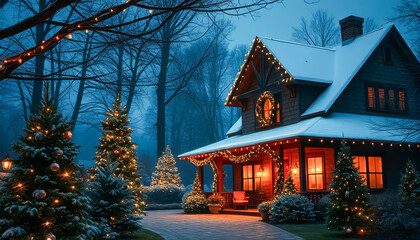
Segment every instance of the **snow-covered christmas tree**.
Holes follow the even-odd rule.
[[[327,224],[329,230],[338,231],[345,231],[348,233],[362,233],[371,229],[373,218],[373,211],[368,202],[369,200],[367,187],[363,185],[364,180],[363,180],[354,166],[350,151],[350,147],[346,145],[342,140],[337,158],[336,167],[333,171],[333,180],[330,185],[331,195],[331,204],[327,211]]]
[[[294,183],[290,173],[289,172],[288,178],[285,180],[283,188],[281,195],[296,195],[297,191],[297,189]]]
[[[406,166],[405,171],[401,176],[400,193],[402,200],[413,201],[420,201],[420,177],[415,167],[410,159],[407,162]]]
[[[101,234],[100,238],[104,238],[113,239],[120,236],[128,236],[133,232],[141,228],[140,219],[141,221],[141,215],[134,213],[136,208],[132,190],[128,187],[129,181],[124,179],[121,175],[116,174],[119,163],[115,162],[107,161],[106,165],[101,163],[97,168],[97,173],[95,177],[95,181],[90,183],[88,193],[91,200],[92,209],[95,220],[98,223]]]
[[[0,200],[1,211],[0,222],[1,239],[85,239],[89,221],[87,210],[88,206],[88,199],[82,195],[83,187],[82,183],[75,175],[77,168],[74,159],[78,153],[78,147],[72,142],[71,123],[64,120],[61,114],[48,96],[47,89],[38,115],[30,117],[23,134],[12,148],[20,155],[15,162],[10,176],[3,184],[0,190],[2,196]]]
[[[143,198],[143,186],[141,183],[141,177],[138,170],[136,150],[137,146],[132,140],[131,135],[133,131],[129,126],[130,121],[127,114],[126,107],[121,107],[121,100],[118,95],[114,104],[113,102],[113,108],[109,109],[106,114],[106,120],[101,122],[102,124],[103,137],[99,139],[100,144],[97,148],[95,160],[97,166],[105,166],[107,161],[107,154],[109,153],[111,162],[116,162],[120,164],[116,169],[116,175],[122,175],[123,179],[129,181],[128,187],[133,190],[133,196],[136,201],[136,213],[143,214],[146,205]]]
[[[176,162],[169,146],[167,146],[165,151],[162,155],[158,160],[156,167],[156,169],[152,176],[152,181],[151,186],[159,185],[163,187],[165,187],[165,185],[171,185],[179,187],[184,187],[181,182],[181,179],[176,166],[175,167]]]

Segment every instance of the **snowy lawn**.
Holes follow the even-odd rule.
[[[163,240],[165,239],[158,234],[154,232],[150,231],[146,229],[143,229],[138,232],[134,234],[133,235],[133,236],[129,238],[124,238],[120,240],[139,240],[137,239],[146,240]]]
[[[326,224],[322,223],[313,223],[311,224],[273,224],[276,226],[291,233],[295,234],[301,237],[306,240],[317,240],[321,239],[326,240],[337,240],[341,239],[350,240],[363,239],[367,239],[367,235],[361,236],[352,236],[345,233],[333,232],[328,230]]]

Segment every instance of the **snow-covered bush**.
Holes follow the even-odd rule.
[[[149,204],[160,204],[177,203],[181,203],[183,194],[184,194],[185,188],[170,184],[167,184],[163,185],[155,185],[147,187],[145,187],[145,189],[144,193],[146,197],[146,202]]]
[[[306,197],[299,195],[285,195],[275,201],[273,205],[273,209],[269,220],[275,221],[280,223],[284,222],[288,222],[293,223],[314,221],[315,215],[313,211],[314,205]]]
[[[261,203],[257,206],[258,211],[261,212],[266,212],[271,213],[274,201],[265,201]]]
[[[203,195],[188,195],[183,203],[183,208],[185,213],[203,213],[207,212],[207,206],[208,202],[205,196]]]

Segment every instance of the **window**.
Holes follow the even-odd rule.
[[[318,157],[309,157],[307,158],[308,172],[308,189],[311,190],[323,190],[324,188],[324,172],[323,168],[324,162],[324,158],[320,156]]]
[[[383,56],[384,64],[389,65],[393,64],[392,63],[391,58],[391,49],[388,47],[384,47],[384,51]]]
[[[261,177],[263,176],[259,176],[258,172],[261,168],[262,167],[258,164],[254,164],[256,165],[243,165],[243,190],[246,191],[257,191],[261,190]]]
[[[280,103],[276,103],[276,110],[275,108],[276,112],[276,123],[280,123]]]
[[[363,185],[367,186],[367,172],[366,161],[366,157],[364,156],[355,156],[353,160],[354,167],[357,169],[360,174],[360,175],[364,181],[365,181]]]
[[[395,111],[395,103],[394,90],[390,89],[388,90],[389,102],[389,109],[393,111]]]
[[[271,101],[268,99],[266,99],[264,105],[264,118],[266,119],[270,119],[271,117],[271,115],[272,111],[271,113],[272,108]]]
[[[399,109],[400,111],[404,111],[406,110],[405,103],[405,92],[403,90],[399,90],[398,92],[399,98]]]
[[[391,112],[406,112],[406,101],[405,90],[403,89],[396,90],[395,88],[376,87],[372,86],[368,86],[366,91],[367,97],[366,101],[367,105],[367,109],[371,110]]]
[[[382,162],[382,158],[380,157],[368,156],[355,156],[353,160],[353,164],[358,170],[361,176],[365,181],[364,185],[369,187],[371,189],[382,189],[383,187],[383,183]]]
[[[379,102],[379,108],[381,109],[385,109],[385,90],[383,88],[379,88],[378,90]]]

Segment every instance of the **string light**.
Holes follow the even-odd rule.
[[[151,9],[148,10],[149,14],[152,14],[153,10]]]
[[[70,33],[67,35],[69,39],[72,39],[72,34]]]

